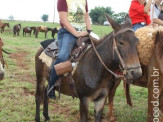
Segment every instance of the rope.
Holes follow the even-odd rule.
[[[152,11],[151,23],[154,29],[153,22],[154,13],[155,5],[155,0],[153,0],[153,4]]]

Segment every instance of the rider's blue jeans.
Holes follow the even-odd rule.
[[[133,24],[133,28],[134,32],[139,28],[146,26],[146,25],[139,24],[135,24],[134,26]]]
[[[52,86],[54,85],[58,78],[58,77],[54,68],[54,64],[55,65],[62,62],[67,61],[67,59],[68,59],[71,52],[74,46],[76,41],[76,37],[69,32],[64,28],[62,28],[58,31],[58,35],[57,37],[58,43],[59,53],[58,57],[57,57],[55,62],[53,63],[50,75],[50,80],[49,85]]]

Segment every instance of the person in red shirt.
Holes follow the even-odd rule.
[[[136,31],[137,29],[145,26],[151,24],[151,22],[149,14],[150,8],[152,1],[153,0],[149,0],[146,4],[146,1],[144,0],[132,0],[131,3],[129,10],[129,15],[132,21],[133,30]]]

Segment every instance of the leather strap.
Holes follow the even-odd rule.
[[[100,56],[96,49],[93,41],[91,40],[93,39],[90,39],[94,50],[100,61],[107,71],[108,71],[114,76],[117,78],[122,78],[123,76],[122,75],[118,75],[113,72],[109,69],[107,67]]]
[[[127,31],[130,31],[135,32],[130,28],[125,28],[120,30],[114,34],[114,31],[113,34],[113,52],[114,54],[114,49],[117,54],[119,59],[124,71],[123,70],[123,75],[118,75],[113,72],[109,69],[107,67],[100,56],[96,49],[94,44],[91,38],[90,39],[94,50],[100,61],[107,71],[108,71],[117,78],[123,78],[124,76],[125,75],[126,75],[127,66],[126,65],[119,52],[117,47],[115,37],[119,34],[123,33]]]
[[[155,0],[153,0],[152,13],[151,23],[153,26],[153,20],[154,14],[155,4]]]
[[[129,28],[126,28],[122,29],[118,31],[115,33],[113,31],[113,38],[114,38],[119,34],[123,33],[127,31],[131,31],[134,32],[133,29]]]

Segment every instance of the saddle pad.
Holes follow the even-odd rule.
[[[41,45],[44,49],[50,44],[56,40],[54,39],[47,39],[49,40],[45,40],[40,43]]]
[[[46,55],[51,56],[49,57],[55,58],[58,54],[58,47],[56,43],[57,42],[52,42],[49,46],[48,44],[48,48],[47,46],[44,51]]]
[[[41,28],[41,30],[47,30],[47,27],[42,25],[40,26]]]
[[[43,63],[44,62],[49,69],[51,69],[51,66],[55,59],[54,59],[51,57],[45,54],[44,50],[39,57],[40,61],[41,59]],[[75,65],[73,67],[72,75],[73,73],[74,75],[74,71],[75,72],[79,62],[75,63]],[[67,73],[66,72],[66,74],[67,74]]]
[[[39,57],[40,61],[41,59],[43,63],[44,62],[48,68],[51,68],[52,62],[55,60],[53,58],[45,54],[44,50]]]

